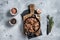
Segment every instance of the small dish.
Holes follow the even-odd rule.
[[[18,21],[14,18],[13,18],[9,20],[9,24],[12,25],[16,24],[17,22]]]
[[[10,11],[11,15],[16,15],[18,10],[17,8],[11,8]]]
[[[42,10],[38,9],[36,10],[39,15],[41,12],[41,11]]]

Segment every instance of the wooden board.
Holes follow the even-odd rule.
[[[36,37],[42,35],[41,28],[40,27],[41,27],[41,24],[40,24],[40,14],[37,13],[35,9],[35,5],[34,4],[31,4],[29,5],[29,10],[28,11],[31,11],[27,13],[26,15],[23,16],[23,26],[24,26],[24,34],[27,35],[28,38],[33,38],[33,37]],[[36,19],[38,23],[36,25],[38,24],[38,26],[34,27],[33,29],[39,29],[37,31],[34,31],[34,30],[33,31],[31,25],[30,25],[30,32],[29,29],[28,30],[29,26],[25,27],[26,25],[28,25],[28,24],[26,24],[28,21],[27,20],[30,18],[33,18],[32,21],[33,19]],[[32,24],[34,26],[35,23],[34,24]],[[37,27],[39,27],[37,28]],[[30,20],[31,21],[31,20]],[[27,21],[27,22],[26,21]],[[27,30],[27,31],[26,31]]]

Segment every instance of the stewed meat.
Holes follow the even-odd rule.
[[[24,29],[25,27],[25,30],[29,31],[27,32],[32,32],[33,33],[39,29],[39,21],[36,20],[38,19],[32,18],[28,18],[25,22],[24,27],[25,25]]]

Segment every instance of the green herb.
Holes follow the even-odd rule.
[[[48,14],[47,18],[49,21],[49,23],[47,27],[47,34],[49,34],[50,33],[54,23],[53,18],[54,17],[50,17]]]

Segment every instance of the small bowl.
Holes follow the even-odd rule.
[[[39,15],[41,12],[41,11],[42,10],[38,9],[36,10]]]
[[[16,15],[18,10],[17,8],[11,8],[10,11],[11,15]]]
[[[17,22],[18,21],[14,18],[13,18],[9,20],[9,24],[11,25],[15,25]]]

